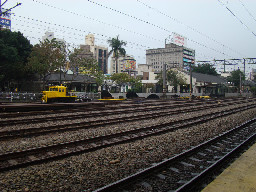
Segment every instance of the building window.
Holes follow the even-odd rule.
[[[102,49],[99,49],[99,57],[102,57]]]

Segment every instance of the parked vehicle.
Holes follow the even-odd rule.
[[[62,85],[60,86],[50,86],[48,91],[43,91],[42,102],[43,103],[61,102],[75,102],[75,101],[77,97],[76,95],[68,92],[66,87]]]

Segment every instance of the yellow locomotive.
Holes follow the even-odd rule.
[[[50,86],[48,91],[43,91],[42,102],[43,103],[61,102],[74,102],[76,100],[77,96],[75,95],[69,95],[71,94],[67,92],[67,87],[66,87],[62,85],[60,86]]]

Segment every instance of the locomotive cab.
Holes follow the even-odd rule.
[[[43,91],[42,101],[43,103],[60,102],[74,102],[77,96],[73,95],[70,95],[67,91],[67,87],[60,85],[62,86],[50,86],[48,91]]]

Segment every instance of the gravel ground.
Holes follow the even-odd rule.
[[[137,121],[126,123],[117,124],[103,127],[99,127],[91,129],[87,129],[69,132],[51,134],[29,138],[20,138],[10,141],[0,141],[0,153],[4,153],[8,152],[19,151],[31,148],[42,146],[57,144],[61,142],[65,142],[73,140],[77,140],[89,138],[99,136],[116,133],[123,131],[131,130],[136,128],[143,127],[160,124],[191,117],[207,113],[204,111],[196,111],[198,112],[187,113],[183,113],[175,115],[167,116],[159,118]],[[89,119],[81,119],[73,121],[70,120],[58,122],[62,124],[62,125],[80,122],[85,122]],[[217,108],[212,108],[211,111],[219,111],[225,109],[231,109],[238,106],[238,105],[234,106],[229,106]],[[41,124],[32,125],[33,127],[47,127],[50,123],[39,123]],[[121,115],[114,115],[110,118],[122,117],[127,118],[131,115],[123,114]],[[18,126],[11,126],[11,128],[5,127],[5,129],[19,129],[22,127]],[[32,126],[30,125],[24,125],[23,124],[22,128],[28,128]],[[90,118],[89,120],[96,119],[105,119],[106,117],[101,118]],[[149,112],[141,112],[137,114],[145,114]],[[241,107],[247,104],[240,104]]]
[[[256,109],[251,109],[246,111],[216,120],[209,121],[199,126],[196,126],[161,135],[148,138],[130,143],[114,146],[89,153],[71,157],[61,160],[44,164],[32,166],[2,173],[0,173],[0,191],[90,191],[134,173],[155,163],[171,157],[185,149],[187,149],[221,133],[243,122],[256,116]],[[76,133],[69,134],[54,135],[50,138],[46,136],[42,136],[35,138],[18,140],[8,145],[14,145],[13,150],[17,147],[19,149],[30,144],[34,146],[43,141],[47,143],[54,140],[59,142],[59,139],[65,138],[64,140],[80,136],[77,134],[84,136],[80,131]],[[183,114],[176,116],[159,118],[157,122],[169,121],[173,118],[183,118],[188,114]],[[125,126],[112,126],[112,128],[104,127],[105,130],[118,129]],[[140,126],[145,126],[153,123],[148,121],[140,122]],[[133,127],[138,126],[135,122],[126,127]],[[22,142],[28,142],[21,147],[20,146]],[[103,130],[100,134],[106,134]],[[97,128],[98,131],[103,128]],[[0,143],[1,148],[3,143]],[[8,148],[6,145],[4,148]]]

